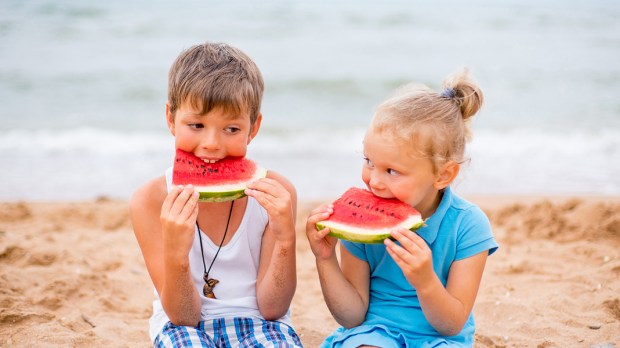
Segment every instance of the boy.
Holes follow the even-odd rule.
[[[148,182],[134,193],[129,204],[133,228],[156,292],[153,315],[150,320],[150,337],[155,347],[214,346],[257,346],[300,347],[301,343],[291,324],[288,311],[296,286],[295,231],[296,192],[292,184],[279,174],[269,170],[267,177],[248,184],[247,197],[230,202],[207,203],[198,201],[198,194],[190,184],[184,187],[171,185],[171,167],[165,174]],[[249,57],[238,49],[222,43],[207,43],[191,47],[180,54],[170,69],[166,118],[168,127],[175,138],[175,148],[190,152],[209,163],[228,157],[242,157],[246,155],[247,147],[259,131],[262,118],[260,110],[263,88],[263,80],[259,69]]]

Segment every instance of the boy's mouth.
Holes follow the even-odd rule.
[[[205,163],[209,163],[212,164],[217,162],[218,161],[220,160],[216,159],[209,159],[203,158],[203,160]]]

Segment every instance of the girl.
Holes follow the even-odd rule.
[[[469,347],[473,345],[475,327],[472,311],[487,257],[497,249],[487,217],[477,206],[464,200],[449,188],[464,160],[465,145],[470,137],[468,122],[478,111],[483,101],[482,90],[471,80],[468,71],[464,70],[445,80],[442,92],[438,93],[424,86],[409,85],[402,88],[392,97],[379,106],[365,135],[362,180],[375,195],[386,198],[396,198],[415,207],[426,221],[426,225],[415,233],[405,230],[392,230],[393,241],[387,238],[383,244],[361,244],[341,241],[339,265],[335,251],[336,239],[328,235],[329,229],[317,231],[314,225],[334,212],[332,205],[324,205],[312,211],[307,221],[306,233],[314,255],[324,297],[330,312],[341,326],[323,342],[323,347],[427,347],[450,346]]]

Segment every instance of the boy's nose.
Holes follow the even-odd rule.
[[[200,146],[205,149],[210,150],[216,150],[220,148],[219,140],[216,134],[211,133],[213,132],[208,132],[202,137],[201,141]]]

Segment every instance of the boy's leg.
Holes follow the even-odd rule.
[[[257,318],[234,318],[234,329],[239,342],[239,347],[280,347],[284,348],[295,347],[303,347],[300,339],[292,327],[282,323],[274,321],[268,321]]]
[[[212,338],[208,336],[204,329],[204,322],[200,322],[199,327],[183,326],[176,326],[169,322],[168,322],[156,338],[153,344],[155,348],[170,348],[193,347],[198,347],[211,348],[216,346]]]

